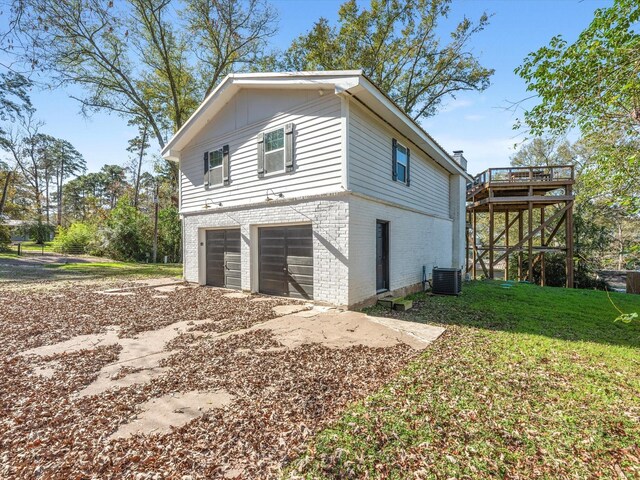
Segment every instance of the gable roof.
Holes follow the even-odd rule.
[[[242,88],[293,88],[297,89],[332,88],[336,95],[344,95],[354,99],[407,138],[448,171],[454,174],[460,174],[471,180],[470,175],[416,122],[405,113],[383,92],[363,74],[362,70],[343,70],[337,71],[284,72],[228,74],[223,80],[205,99],[199,107],[173,136],[162,150],[163,158],[178,161],[180,153],[197,134],[228,102]]]

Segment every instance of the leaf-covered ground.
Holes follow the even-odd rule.
[[[376,391],[415,356],[415,351],[403,345],[386,348],[351,347],[338,350],[315,344],[286,350],[268,329],[239,333],[222,338],[188,332],[176,337],[167,347],[176,352],[161,362],[168,371],[146,383],[109,390],[98,395],[79,397],[74,394],[93,381],[102,367],[118,360],[119,345],[33,358],[17,355],[20,351],[64,341],[75,336],[102,332],[107,326],[118,325],[122,336],[131,336],[180,321],[209,319],[208,333],[234,332],[276,316],[273,307],[291,302],[274,298],[228,298],[223,290],[192,287],[161,293],[149,288],[137,288],[134,295],[107,295],[96,292],[98,286],[77,284],[73,288],[31,289],[0,291],[0,391],[0,478],[59,478],[274,478],[305,449],[306,442],[340,415],[347,405]],[[131,420],[145,401],[174,393],[223,390],[234,397],[230,405],[211,411],[165,435],[151,434],[111,440],[109,436],[123,423]],[[54,365],[51,376],[39,375],[40,367]],[[115,376],[131,374],[125,368]]]
[[[372,313],[447,326],[447,332],[384,389],[349,408],[342,418],[315,437],[306,453],[289,468],[286,476],[312,478],[417,478],[450,479],[505,478],[520,479],[543,478],[640,478],[640,322],[633,324],[614,323],[617,313],[604,292],[544,288],[520,284],[506,291],[493,281],[466,285],[462,297],[416,296],[416,309],[405,313],[393,313],[375,308]],[[640,296],[612,294],[611,298],[624,312],[640,312]]]

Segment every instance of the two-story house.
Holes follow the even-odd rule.
[[[423,265],[430,274],[432,267],[463,267],[465,262],[465,186],[469,179],[461,154],[452,157],[359,71],[328,71],[320,72],[235,74],[227,76],[167,144],[162,156],[180,163],[180,211],[183,221],[184,276],[187,281],[268,294],[307,298],[336,305],[353,306],[370,302],[383,292],[403,293],[421,288]]]

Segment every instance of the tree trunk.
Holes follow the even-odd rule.
[[[157,258],[158,236],[158,224],[159,204],[159,200],[158,196],[159,192],[159,185],[157,182],[155,187],[154,202],[154,230],[153,245],[152,262],[156,264]]]
[[[3,188],[2,196],[0,199],[0,217],[2,216],[6,202],[8,194],[8,189],[10,182],[12,173],[11,171],[7,171],[7,172]]]
[[[62,206],[63,196],[62,198],[63,192],[62,186],[64,175],[64,158],[62,158],[61,161],[59,177],[57,188],[58,190],[57,220],[57,225],[60,226],[62,225]]]
[[[623,241],[622,222],[618,222],[618,239],[619,245],[618,266],[618,270],[622,270],[622,267],[624,259],[624,245]]]
[[[137,210],[139,201],[139,195],[140,181],[142,161],[144,156],[145,148],[145,144],[147,136],[147,132],[148,126],[145,124],[142,136],[141,145],[139,154],[137,170],[135,183],[134,200],[134,206]]]
[[[49,190],[49,182],[50,184],[49,172],[48,167],[45,167],[44,171],[45,193],[45,198],[46,222],[48,226],[50,223],[50,213]]]

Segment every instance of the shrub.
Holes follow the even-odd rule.
[[[88,253],[91,245],[96,243],[97,232],[94,226],[80,222],[72,223],[68,228],[59,227],[53,243],[54,250],[63,253],[71,253],[75,254]]]
[[[564,287],[566,284],[566,260],[564,254],[557,254],[547,253],[545,256],[545,286]],[[576,288],[594,289],[603,290],[606,288],[606,282],[597,278],[595,271],[584,261],[577,259],[574,266],[574,283]],[[534,256],[533,277],[534,283],[540,284],[541,274],[541,262],[535,262]],[[509,269],[512,277],[518,269],[518,260],[517,255],[511,255],[509,263]],[[522,266],[523,272],[528,272],[528,258],[527,254],[523,254],[523,261]]]
[[[105,226],[100,232],[102,239],[101,243],[105,254],[117,260],[130,260],[141,261],[149,258],[152,248],[153,233],[150,219],[130,205],[128,197],[124,197],[119,200],[117,205],[110,213]]]
[[[169,262],[179,262],[180,258],[181,240],[181,225],[178,210],[175,206],[170,206],[159,211],[158,232],[158,259],[160,262],[165,255],[169,257]]]
[[[54,226],[47,224],[41,222],[43,221],[39,220],[27,226],[29,236],[35,243],[39,244],[43,244],[50,241],[52,233],[55,231]]]

